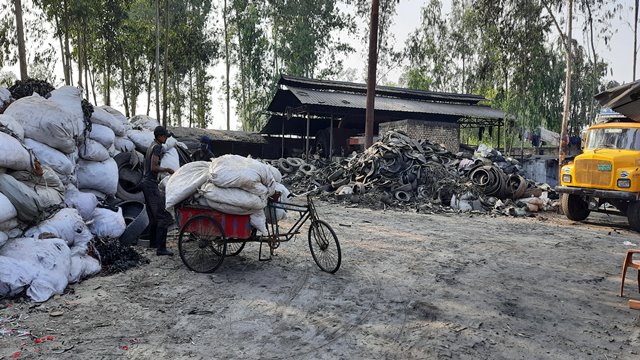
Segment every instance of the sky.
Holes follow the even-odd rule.
[[[615,31],[608,46],[602,41],[596,42],[596,52],[610,64],[610,70],[606,80],[614,80],[621,84],[633,81],[633,29],[630,25],[633,21],[633,0],[622,0],[624,8],[613,20],[612,27]],[[401,0],[397,6],[397,13],[391,31],[395,37],[396,50],[400,50],[411,32],[413,32],[420,23],[421,9],[426,0]],[[211,70],[216,77],[214,88],[212,112],[214,123],[210,125],[211,128],[220,129],[226,128],[226,121],[224,96],[221,90],[221,79],[224,72],[224,66],[222,62]],[[355,77],[354,81],[363,81],[367,65],[367,47],[362,42],[360,37],[351,36],[350,41],[352,45],[356,50],[356,56],[350,56],[345,59],[345,65]],[[581,29],[584,19],[579,18],[574,23],[574,36],[581,44],[586,44]],[[397,67],[386,75],[387,82],[398,83],[402,69]],[[236,119],[233,107],[232,109],[231,124],[232,130],[241,128]],[[3,71],[10,70],[19,75],[18,64],[1,69]],[[450,0],[443,0],[443,13],[447,13],[450,8]],[[115,100],[113,106],[122,111],[121,97]],[[139,113],[144,113],[147,101],[140,101]],[[366,24],[361,24],[361,28],[367,28]],[[155,110],[151,110],[152,117]]]

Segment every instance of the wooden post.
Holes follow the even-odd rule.
[[[309,156],[309,142],[310,122],[309,115],[307,112],[306,119],[306,127],[305,146],[305,151],[306,159],[308,162]]]
[[[331,117],[330,128],[330,143],[328,155],[328,159],[331,160],[332,156],[333,146],[333,128],[334,116],[332,113]]]

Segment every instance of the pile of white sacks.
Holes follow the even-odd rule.
[[[107,106],[95,107],[91,119],[92,126],[89,130],[83,118],[81,89],[65,86],[51,92],[50,97],[44,98],[36,94],[13,101],[7,89],[0,89],[0,109],[6,109],[0,116],[0,297],[13,296],[27,289],[27,295],[35,301],[45,301],[53,295],[62,293],[68,284],[99,272],[101,268],[99,260],[89,255],[90,241],[96,236],[106,238],[119,238],[127,227],[121,212],[99,207],[99,201],[116,194],[118,185],[118,166],[112,157],[121,152],[145,151],[154,139],[152,131],[159,122],[146,116],[137,116],[128,121],[124,115]],[[167,148],[163,166],[177,170],[179,166],[177,150]],[[36,176],[33,172],[36,157],[43,166],[44,176]]]
[[[173,212],[175,206],[188,199],[194,202],[228,214],[245,215],[250,215],[251,225],[263,234],[267,233],[266,224],[267,220],[274,221],[273,216],[280,220],[286,218],[286,212],[282,209],[277,209],[273,215],[268,220],[267,202],[269,197],[277,191],[281,193],[280,202],[286,202],[289,195],[287,188],[281,184],[282,176],[278,169],[272,166],[251,158],[234,155],[224,155],[209,161],[199,161],[186,164],[180,168],[163,182],[165,189],[167,210]]]

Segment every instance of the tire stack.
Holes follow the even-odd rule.
[[[368,149],[336,163],[331,163],[318,159],[307,162],[299,158],[283,158],[269,162],[284,174],[284,180],[295,193],[312,192],[339,199],[346,199],[356,203],[364,201],[369,205],[399,206],[403,207],[424,204],[448,207],[453,199],[469,201],[475,210],[492,210],[495,205],[527,207],[523,204],[517,205],[517,199],[542,196],[543,190],[519,174],[519,165],[517,161],[502,156],[499,152],[484,146],[477,154],[451,153],[440,145],[424,140],[414,140],[401,131],[390,131]]]

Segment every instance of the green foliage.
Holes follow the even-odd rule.
[[[556,30],[552,15],[548,13],[542,0],[477,0],[472,3],[462,0],[453,0],[451,13],[442,15],[440,0],[430,0],[423,9],[421,26],[407,39],[405,54],[409,63],[402,78],[402,83],[407,87],[440,91],[458,91],[482,94],[491,100],[494,107],[498,108],[515,117],[514,125],[509,127],[508,141],[514,143],[515,134],[521,129],[534,129],[540,126],[559,132],[562,116],[565,69],[564,46],[548,42]],[[597,110],[592,96],[598,91],[608,66],[599,59],[596,63],[587,50],[573,41],[572,92],[570,134],[577,135],[582,127],[593,119]],[[601,28],[594,31],[604,37],[610,36],[607,25],[611,17],[602,0],[587,0],[580,2],[582,11],[590,10],[598,16],[598,24]],[[563,1],[549,1],[549,6],[560,14]],[[591,31],[586,26],[583,31]]]

